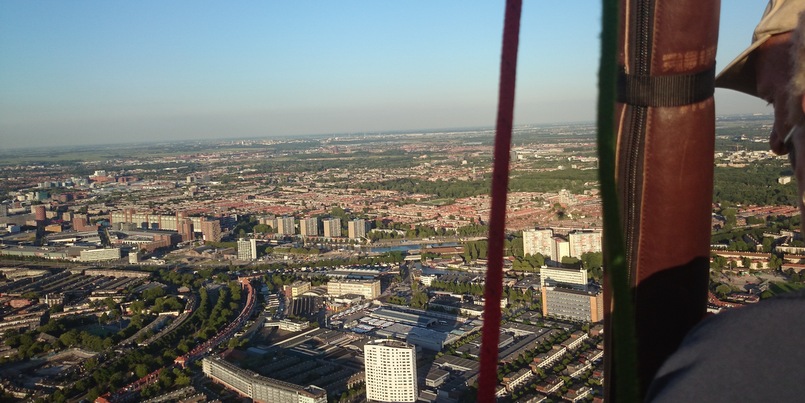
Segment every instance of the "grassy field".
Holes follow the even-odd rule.
[[[796,291],[800,289],[805,288],[805,284],[800,283],[776,282],[772,282],[769,289],[774,295],[778,295],[791,292]]]

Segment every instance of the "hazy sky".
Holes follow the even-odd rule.
[[[435,1],[132,1],[0,1],[0,149],[33,146],[204,138],[249,137],[494,125],[504,7],[502,1],[439,0]],[[515,119],[517,124],[594,120],[600,28],[600,3],[592,0],[541,1],[525,0],[522,18]],[[723,4],[717,69],[723,67],[748,44],[766,0],[724,0]],[[765,103],[731,91],[717,89],[717,114],[769,111]]]

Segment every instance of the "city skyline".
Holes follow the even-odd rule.
[[[4,3],[0,12],[0,131],[5,139],[0,149],[144,141],[239,138],[493,126],[495,117],[503,5],[496,2],[465,7],[457,1],[413,7],[403,3],[293,4],[248,2],[234,5],[175,3],[110,4],[90,1],[66,4],[58,2]],[[515,120],[518,125],[594,120],[600,9],[571,3],[524,4],[522,21]],[[751,32],[765,3],[745,1],[723,3],[717,67],[724,66],[749,43]],[[764,102],[730,91],[716,90],[717,114],[769,112]]]
[[[166,150],[131,147],[112,156],[53,151],[55,163],[26,160],[24,151],[5,161],[0,212],[0,301],[1,391],[5,397],[41,402],[178,400],[191,396],[201,401],[295,401],[316,402],[469,400],[482,376],[480,359],[484,321],[486,273],[490,256],[488,238],[490,151],[489,132],[465,132],[280,141],[266,143],[172,145]],[[604,396],[603,275],[602,217],[592,124],[568,125],[517,131],[526,141],[513,149],[504,249],[497,366],[492,373],[495,395],[503,401],[596,399]],[[716,133],[711,231],[708,312],[720,312],[804,287],[805,247],[799,237],[798,195],[785,159],[764,149],[770,117],[721,119]]]

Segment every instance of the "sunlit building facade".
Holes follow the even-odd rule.
[[[523,231],[523,242],[524,254],[536,255],[538,253],[546,257],[551,257],[553,253],[553,231],[550,229],[531,229]]]
[[[328,238],[332,238],[341,237],[341,220],[338,218],[331,218],[323,220],[323,227],[324,237]]]
[[[413,345],[398,340],[378,340],[367,344],[364,348],[366,388],[367,400],[371,402],[415,402],[418,396],[416,362],[416,351]]]

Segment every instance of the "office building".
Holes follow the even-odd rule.
[[[278,235],[295,235],[295,222],[294,217],[283,216],[276,218],[276,223],[275,227]]]
[[[255,402],[317,403],[327,403],[327,394],[326,390],[313,385],[305,387],[290,383],[262,376],[254,372],[242,369],[230,363],[219,357],[207,357],[202,360],[202,367],[203,373],[214,381],[219,383],[245,397],[251,399]]]
[[[348,237],[351,239],[360,239],[366,237],[367,227],[367,222],[362,219],[355,219],[348,222]]]
[[[239,260],[254,260],[258,258],[256,239],[246,239],[240,238],[237,243],[237,255]]]
[[[603,320],[603,293],[598,290],[583,290],[556,285],[547,287],[542,290],[542,305],[543,315],[582,321],[598,322]]]
[[[311,289],[311,282],[307,281],[296,281],[291,284],[285,285],[284,284],[283,289],[284,295],[288,298],[294,299],[298,297]]]
[[[523,242],[524,254],[536,255],[538,253],[545,257],[549,257],[553,256],[553,248],[554,244],[553,237],[553,231],[550,229],[530,229],[523,231]]]
[[[366,388],[367,400],[371,402],[415,402],[418,396],[415,347],[407,343],[395,340],[376,340],[365,345],[364,350]]]
[[[559,268],[543,268],[540,272],[540,283],[541,287],[550,286],[561,283],[561,284],[572,285],[580,289],[584,289],[588,282],[587,271],[583,269]]]
[[[332,296],[337,296],[351,294],[361,295],[366,299],[374,299],[380,296],[380,280],[362,280],[332,279],[326,285],[328,294]]]
[[[300,219],[300,235],[304,237],[314,237],[319,236],[319,231],[318,229],[319,225],[319,221],[317,217],[311,217],[313,218]]]
[[[575,231],[568,234],[569,252],[569,256],[577,258],[580,258],[582,254],[589,252],[602,252],[602,233],[599,231]]]
[[[331,218],[323,220],[323,233],[324,237],[328,238],[332,238],[341,237],[341,222],[340,218]]]
[[[589,287],[586,269],[552,268],[543,268],[540,273],[542,308],[544,316],[552,316],[576,320],[596,322],[603,319],[603,295],[597,287]]]

